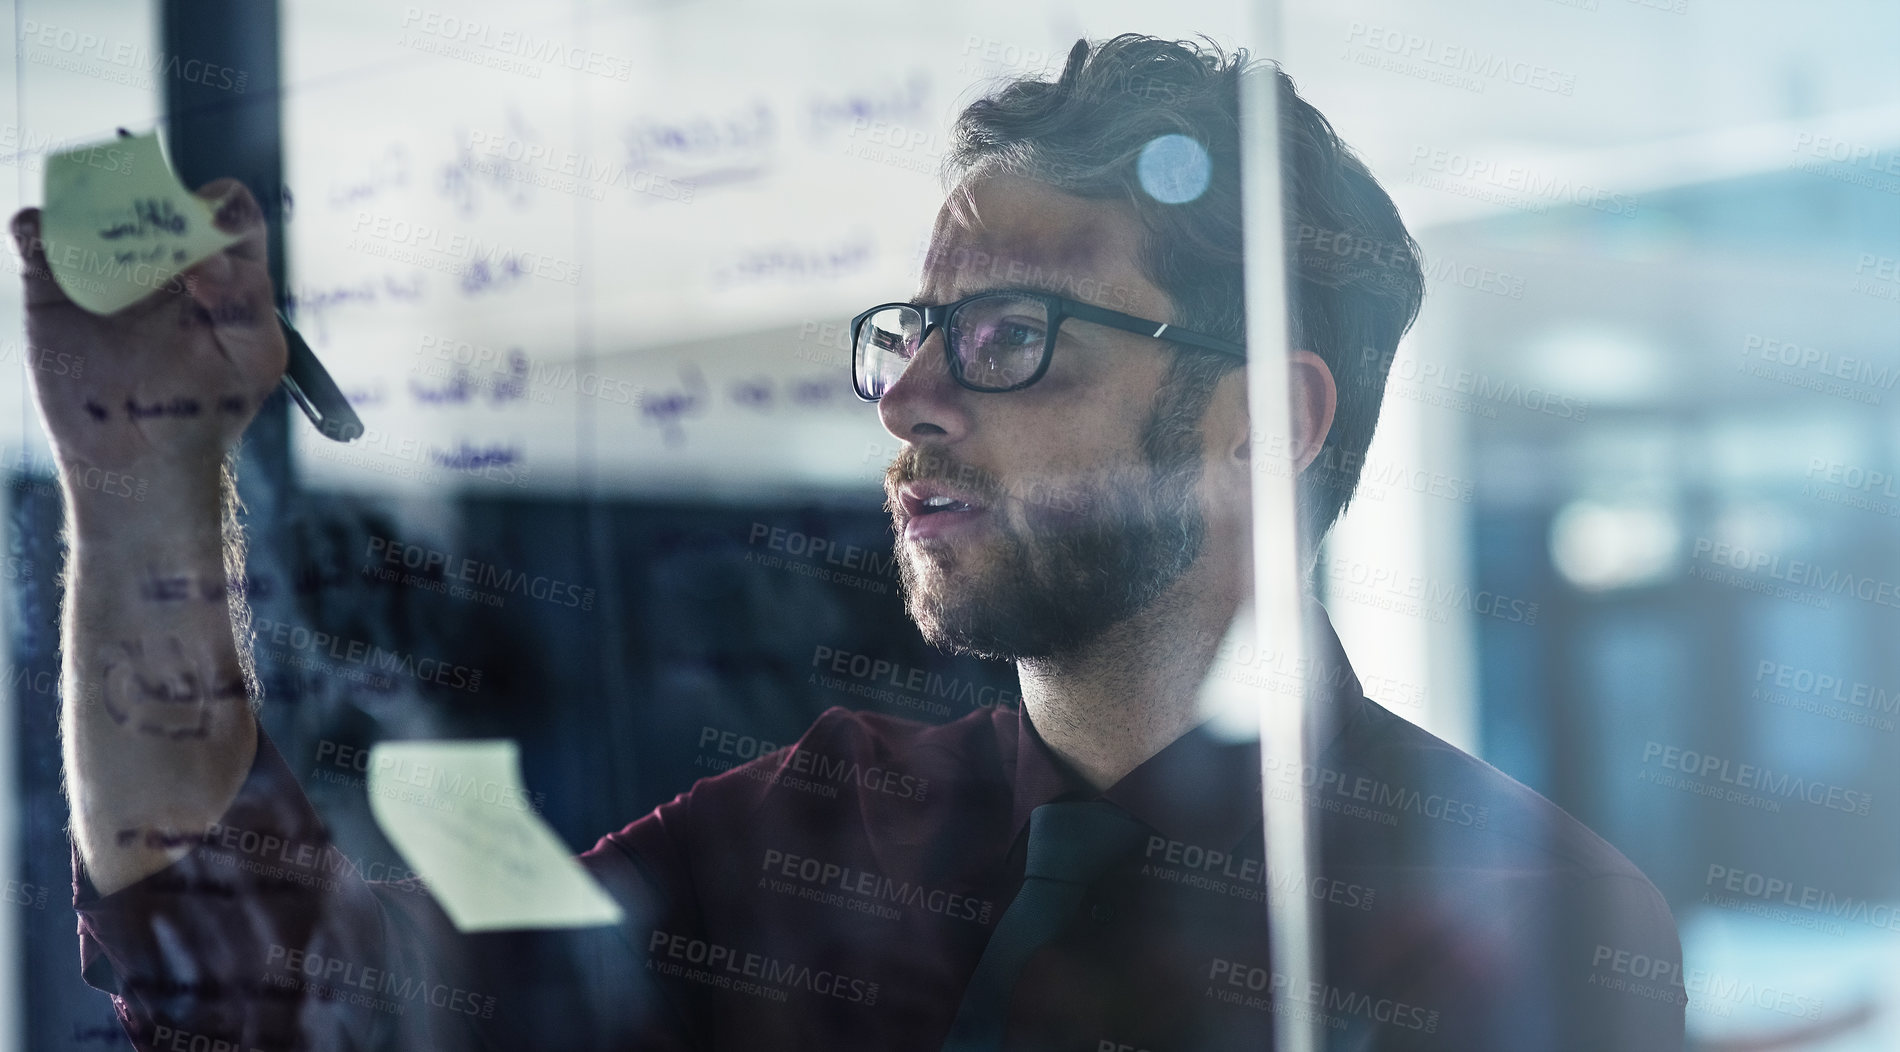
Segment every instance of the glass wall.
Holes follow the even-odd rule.
[[[4,723],[0,1004],[8,1048],[148,1048],[201,1034],[274,1048],[459,1040],[464,1027],[588,1048],[649,1025],[702,1045],[944,1042],[988,981],[1046,996],[999,1002],[1006,1047],[1265,1047],[1277,1021],[1306,1019],[1329,1047],[1588,1047],[1586,1016],[1680,1017],[1688,1049],[1878,1049],[1900,1045],[1900,834],[1894,833],[1900,613],[1900,87],[1887,71],[1900,10],[1849,0],[1803,5],[1697,0],[1488,0],[1429,8],[1389,1],[906,4],[627,1],[277,4],[279,56],[255,63],[160,44],[195,39],[192,5],[14,1],[0,204],[38,206],[48,157],[121,130],[175,132],[176,81],[216,77],[232,106],[277,108],[283,183],[252,187],[285,254],[277,299],[364,421],[360,439],[329,441],[280,396],[267,404],[238,469],[249,562],[225,581],[265,742],[244,799],[271,787],[275,817],[205,802],[162,834],[181,874],[219,873],[224,893],[175,897],[147,942],[95,921],[110,974],[185,985],[130,991],[132,1046],[99,970],[80,975],[60,742],[61,487],[30,373],[17,254],[0,283],[0,448],[7,471],[7,671],[17,718]],[[990,240],[938,228],[959,113],[1018,78],[1056,79],[1073,45],[1129,32],[1273,57],[1385,190],[1418,248],[1424,307],[1396,347],[1306,328],[1338,390],[1384,375],[1370,448],[1326,450],[1310,472],[1357,474],[1357,493],[1313,561],[1308,642],[1336,633],[1355,680],[1227,626],[1246,563],[1215,453],[1191,496],[1207,515],[1191,569],[1156,570],[1166,530],[1125,510],[1163,476],[1138,436],[1174,344],[1072,318],[1054,338],[1045,389],[983,395],[952,383],[932,339],[881,407],[853,395],[853,316],[871,305],[1024,285],[1014,253],[1093,229],[1063,295],[1180,327],[1152,266],[1090,217],[1159,215],[1154,199],[988,197]],[[1013,494],[1019,551],[992,537],[998,595],[1033,594],[1019,662],[933,646],[915,597],[957,564],[888,477]],[[1132,810],[1145,834],[1004,980],[987,954],[1020,938],[1032,807],[1068,795]],[[1311,699],[1309,720],[1340,725],[1297,770],[1261,767],[1244,740],[1183,738],[1179,668],[1248,686],[1247,706]],[[1402,239],[1292,207],[1284,219],[1290,264],[1390,279]],[[1261,784],[1306,805],[1314,848],[1302,895],[1263,853]],[[1267,958],[1268,901],[1318,924],[1324,977]],[[189,932],[269,886],[302,887],[227,942]],[[951,286],[918,283],[959,248],[994,254]],[[281,66],[281,91],[246,91],[249,69]],[[1104,104],[1178,104],[1122,83]],[[1213,187],[1241,188],[1217,147]],[[481,763],[441,742],[490,742]]]

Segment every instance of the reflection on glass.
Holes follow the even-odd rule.
[[[1230,5],[989,5],[919,16],[729,4],[390,7],[353,1],[250,10],[220,35],[182,3],[139,31],[26,2],[16,13],[16,208],[37,204],[38,160],[115,127],[160,130],[195,180],[238,173],[250,190],[218,221],[241,242],[193,280],[103,320],[77,309],[42,277],[29,213],[5,307],[17,360],[6,557],[20,837],[0,915],[10,1047],[1257,1049],[1292,1015],[1331,1049],[1881,1049],[1894,1045],[1894,750],[1900,429],[1892,419],[1900,102],[1872,70],[1892,16],[1627,2],[1463,12],[1289,4],[1283,67],[1237,53],[1245,13]],[[1306,653],[1261,647],[1252,632],[1251,488],[1296,479]],[[1240,77],[1279,92],[1285,245],[1241,243]],[[269,393],[283,366],[274,307],[285,306],[368,426],[356,443],[326,442]],[[1288,267],[1289,354],[1247,347],[1243,264],[1277,251]],[[1262,803],[1304,807],[1316,857],[1303,881],[1266,864]],[[1259,706],[1300,707],[1318,740],[1309,764],[1262,763]],[[1296,909],[1318,926],[1324,973],[1295,984],[1267,938]],[[1248,366],[1287,370],[1289,432],[1263,428],[1245,399]]]

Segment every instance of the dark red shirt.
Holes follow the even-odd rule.
[[[1263,864],[1258,747],[1190,731],[1099,795],[1063,766],[1019,709],[996,707],[938,726],[834,707],[795,744],[708,779],[599,843],[580,860],[628,911],[625,924],[580,931],[459,935],[420,885],[364,881],[342,860],[279,754],[261,736],[254,770],[214,835],[169,869],[101,899],[74,865],[85,979],[113,995],[137,1047],[286,1049],[938,1049],[987,942],[1021,883],[1029,812],[1055,799],[1107,798],[1150,827],[1142,847],[1097,882],[1071,924],[1027,962],[1009,1010],[1007,1049],[1115,1052],[1269,1048],[1274,1011],[1318,1017],[1331,1048],[1660,1050],[1682,1047],[1683,1002],[1676,928],[1659,893],[1624,856],[1539,795],[1367,700],[1322,617],[1318,619],[1329,740],[1311,770],[1270,772],[1267,789],[1306,797],[1321,861],[1306,890],[1323,926],[1325,982],[1295,989],[1270,967],[1265,900],[1276,875]]]

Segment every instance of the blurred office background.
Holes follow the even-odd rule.
[[[13,0],[0,135],[0,206],[38,204],[43,157],[67,145],[157,127],[189,184],[236,173],[267,203],[292,314],[372,429],[351,447],[329,445],[283,404],[258,423],[244,455],[257,617],[439,660],[478,673],[478,689],[377,676],[281,644],[260,646],[265,722],[354,858],[400,866],[335,755],[386,737],[514,736],[551,823],[576,850],[750,751],[790,740],[832,704],[948,720],[1013,689],[1012,669],[934,654],[901,616],[879,481],[895,444],[849,389],[844,323],[862,306],[908,295],[941,190],[936,174],[950,117],[988,84],[1056,68],[1074,39],[1134,31],[1248,46],[1249,13],[1236,2],[779,3],[727,0],[392,5],[364,0],[226,4]],[[1321,559],[1319,586],[1371,696],[1553,798],[1633,859],[1667,895],[1683,932],[1691,1048],[1900,1048],[1900,596],[1900,84],[1890,75],[1900,10],[1871,0],[1486,0],[1424,7],[1395,0],[1287,0],[1279,59],[1391,191],[1427,253],[1427,307],[1398,355],[1362,492]],[[9,250],[0,296],[0,447],[6,475],[5,654],[13,717],[0,722],[0,1051],[123,1047],[106,998],[79,982],[56,746],[58,501],[23,371],[18,268]],[[364,572],[397,559],[464,558],[547,586],[469,597]],[[843,652],[938,673],[943,692],[858,695],[810,676],[819,655]]]

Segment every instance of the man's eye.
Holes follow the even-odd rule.
[[[1040,345],[1043,339],[1043,333],[1041,327],[1032,323],[1024,322],[1018,323],[1005,321],[997,325],[991,338],[997,342],[1009,345],[1026,345],[1031,344]]]

